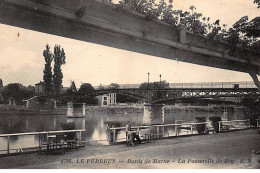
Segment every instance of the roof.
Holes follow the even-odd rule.
[[[39,83],[35,84],[36,85],[45,85],[45,82],[40,81]]]

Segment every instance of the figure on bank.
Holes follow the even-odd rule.
[[[137,140],[139,144],[141,144],[141,140],[139,136],[139,132],[137,131],[132,130],[131,127],[131,123],[128,123],[126,126],[126,140],[127,144],[134,145],[134,141],[135,139]]]

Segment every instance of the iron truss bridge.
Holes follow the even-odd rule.
[[[82,98],[88,98],[106,94],[113,93],[120,94],[131,97],[137,98],[142,101],[149,103],[161,103],[173,100],[196,99],[210,98],[229,97],[252,97],[256,98],[260,96],[260,94],[256,88],[179,88],[157,89],[149,89],[151,90],[145,89],[129,88],[127,89],[111,89],[95,90],[84,92],[78,92],[66,93],[56,96],[56,99],[61,100],[67,100],[76,101]]]

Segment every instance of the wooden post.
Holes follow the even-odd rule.
[[[116,129],[113,129],[113,143],[115,143],[116,139]]]
[[[81,143],[81,131],[79,131],[79,146]]]
[[[10,136],[7,136],[7,154],[11,153],[10,152]]]
[[[178,125],[175,125],[175,136],[178,136]]]
[[[162,137],[164,137],[165,131],[165,126],[162,126]]]
[[[159,138],[159,132],[160,134],[159,127],[159,126],[157,126],[157,138]]]
[[[41,151],[41,140],[40,131],[39,134],[39,154]]]
[[[193,125],[191,123],[191,134],[193,134]]]

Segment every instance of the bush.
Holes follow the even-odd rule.
[[[67,123],[61,123],[62,129],[65,130],[75,130],[76,128],[76,127],[74,122],[71,122]],[[69,132],[71,133],[66,133],[66,135],[65,139],[70,140],[74,139],[76,135],[76,132]]]
[[[221,121],[221,117],[213,116],[215,117],[209,117],[209,120],[212,121],[212,124],[215,132],[219,132],[219,126],[218,122]]]
[[[71,122],[67,123],[61,123],[61,126],[63,130],[75,130],[76,129],[75,124],[74,122]]]
[[[205,133],[205,124],[200,124],[196,125],[196,130],[197,130],[199,134],[204,133]],[[206,122],[206,117],[196,117],[197,122],[200,122],[198,123],[202,122]]]

